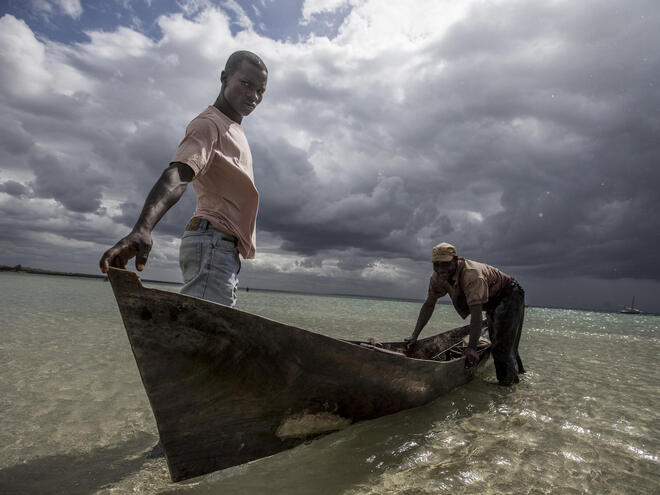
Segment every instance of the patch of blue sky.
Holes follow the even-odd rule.
[[[312,35],[335,38],[344,19],[351,12],[351,6],[347,3],[332,11],[326,11],[313,15],[309,21],[304,22],[302,14],[304,0],[236,0],[252,21],[254,31],[263,36],[280,41],[295,42]]]
[[[60,2],[44,0],[9,0],[3,3],[0,15],[8,13],[26,22],[37,36],[62,43],[84,42],[88,40],[87,31],[114,31],[120,26],[130,27],[154,39],[160,37],[160,30],[156,22],[157,18],[163,14],[182,11],[176,0],[154,0],[150,2],[145,0],[129,1],[112,0],[103,2],[89,1],[80,1],[81,9],[79,15],[72,15],[60,6]]]
[[[88,41],[87,31],[114,31],[120,26],[129,27],[157,41],[162,36],[157,20],[162,15],[179,13],[188,18],[194,18],[208,6],[220,9],[231,19],[230,29],[234,35],[247,28],[248,22],[254,31],[262,36],[279,41],[296,42],[312,35],[332,38],[336,36],[344,18],[349,14],[351,8],[348,3],[332,11],[319,12],[305,22],[302,16],[303,0],[107,0],[103,2],[80,0],[79,7],[75,1],[53,0],[4,0],[0,6],[0,16],[10,14],[26,22],[38,37],[67,44]]]

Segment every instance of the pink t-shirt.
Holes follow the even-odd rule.
[[[245,259],[255,258],[256,240],[255,230],[258,207],[258,192],[254,183],[251,152],[242,127],[213,106],[210,106],[188,124],[186,134],[171,161],[184,163],[191,167],[195,175],[192,182],[196,194],[197,204],[194,216],[207,219],[214,228],[235,236],[238,240],[238,250]]]

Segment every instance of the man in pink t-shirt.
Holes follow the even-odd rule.
[[[151,232],[159,220],[182,196],[191,181],[197,197],[196,211],[185,229],[180,250],[180,263],[185,284],[180,292],[231,306],[235,305],[241,254],[246,259],[255,258],[255,230],[259,191],[255,188],[250,149],[241,124],[243,118],[251,113],[262,100],[266,88],[268,72],[262,60],[256,54],[246,51],[238,51],[230,56],[221,75],[221,91],[215,102],[190,122],[170,164],[150,191],[140,215],[132,231],[103,254],[100,263],[101,270],[105,273],[109,267],[125,268],[127,261],[136,256],[136,270],[143,270],[152,246]]]

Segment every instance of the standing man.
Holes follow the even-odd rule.
[[[134,256],[137,270],[143,270],[152,246],[151,232],[162,217],[182,196],[188,184],[192,181],[197,200],[196,210],[185,229],[180,249],[180,264],[185,284],[180,292],[231,306],[235,306],[240,264],[239,252],[245,259],[255,258],[255,229],[258,204],[258,192],[254,184],[251,152],[241,124],[243,118],[251,113],[262,100],[266,88],[268,72],[264,63],[257,55],[248,51],[237,51],[230,56],[221,75],[221,91],[215,102],[189,123],[185,134],[171,162],[151,190],[133,230],[105,253],[100,260],[101,271],[105,273],[109,267],[125,268],[128,261]]]
[[[519,382],[518,374],[525,372],[518,350],[524,316],[524,291],[514,278],[489,265],[458,257],[454,245],[442,243],[435,246],[432,251],[433,273],[430,278],[427,298],[421,308],[416,326],[410,338],[406,339],[408,346],[412,346],[432,315],[438,298],[449,294],[455,309],[464,320],[470,314],[469,343],[465,352],[466,360],[466,367],[472,367],[478,360],[477,346],[482,326],[482,311],[486,311],[488,326],[497,378],[500,385],[508,386]]]

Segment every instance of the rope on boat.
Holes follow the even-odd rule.
[[[449,352],[453,350],[457,355],[463,355],[462,351],[459,351],[454,348],[461,346],[466,348],[468,344],[465,339],[470,337],[469,336],[462,339],[451,346],[440,352],[436,354],[429,359],[434,360],[440,360],[442,355]],[[477,350],[482,349],[491,345],[491,341],[482,334],[479,339],[477,346]]]

